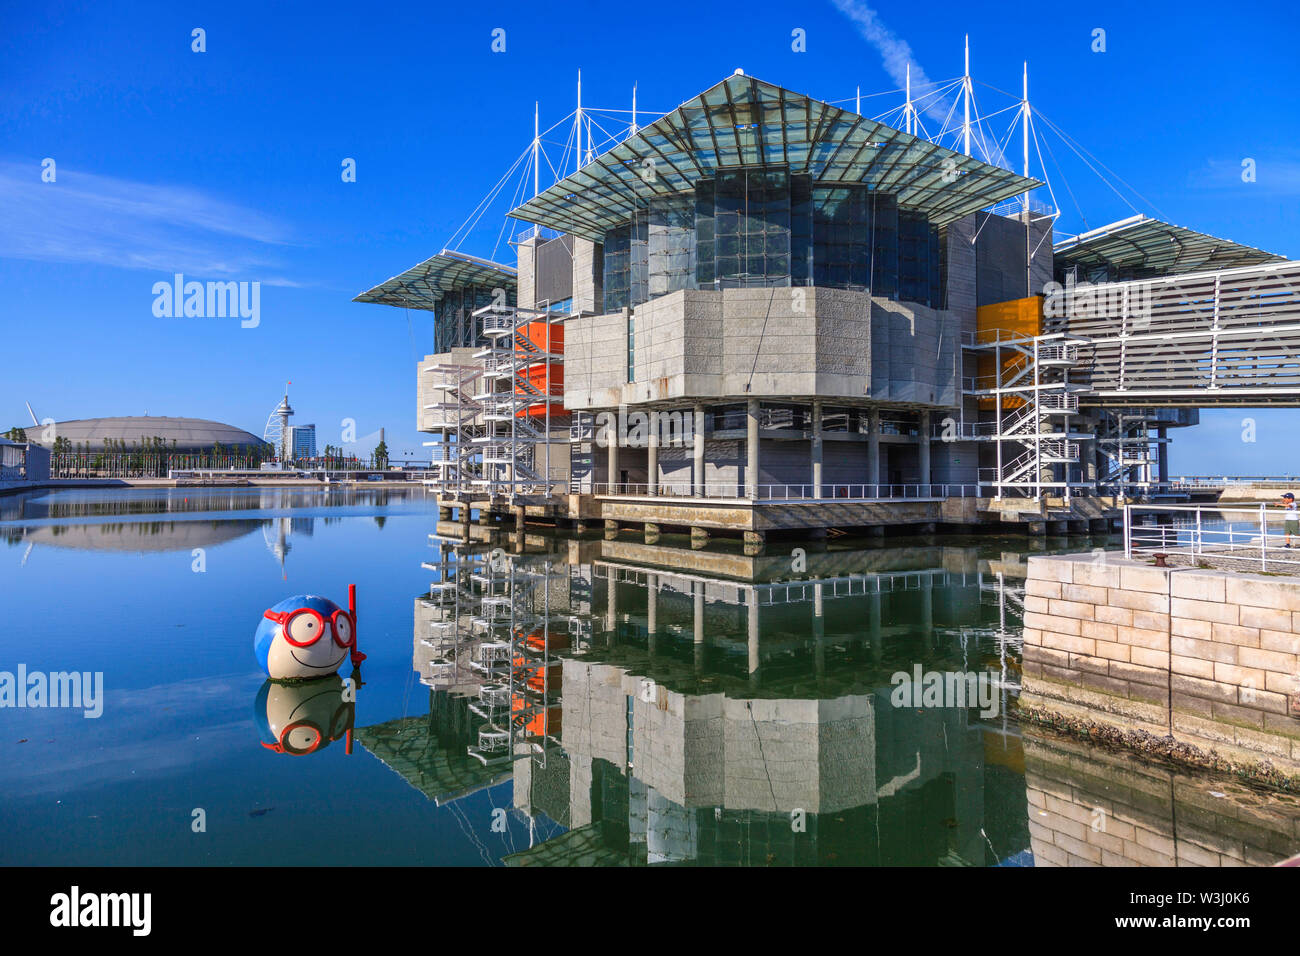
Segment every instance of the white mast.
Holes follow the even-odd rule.
[[[534,177],[534,196],[539,195],[539,151],[540,145],[539,122],[539,102],[535,100],[534,127],[533,152],[532,158]]]
[[[971,128],[970,119],[972,90],[970,74],[969,39],[968,33],[965,40],[965,64],[963,80],[964,117],[963,128],[964,154],[969,157],[971,153]]]
[[[580,168],[583,164],[582,139],[583,131],[583,118],[581,88],[581,70],[578,71],[577,95],[576,124],[577,132],[575,170]]]
[[[1022,95],[1023,151],[1023,176],[1029,178],[1029,155],[1030,117],[1028,95],[1027,60],[1024,65]],[[1030,241],[1030,197],[1028,187],[1023,196],[1023,207],[1026,236],[1026,297],[1032,296],[1032,275]]]
[[[1030,133],[1030,119],[1028,95],[1027,60],[1024,65],[1022,102],[1021,106],[1023,130],[1023,175],[1027,178],[1029,177]],[[1024,194],[1024,208],[1027,216],[1029,209],[1029,194],[1028,189]]]
[[[861,116],[861,100],[860,85],[859,85],[856,92],[855,111]]]
[[[910,134],[913,134],[913,119],[912,121],[913,110],[911,97],[910,74],[910,60],[906,66],[905,94],[906,100],[904,116],[905,124],[905,131]]]
[[[637,85],[634,84],[632,99],[632,119],[630,133],[629,135],[634,135],[638,132],[637,115]]]

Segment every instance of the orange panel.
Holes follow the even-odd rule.
[[[1034,336],[1042,334],[1042,296],[1033,296],[979,307],[977,311],[977,342],[990,342],[999,337],[1022,336]],[[977,361],[978,384],[982,387],[991,387],[995,378],[995,359],[992,354],[981,354]],[[1002,374],[1003,379],[1027,361],[1021,353],[1010,352],[1003,357]],[[1014,409],[1024,404],[1024,400],[1015,396],[1003,396],[1003,410]],[[994,398],[983,397],[978,400],[979,409],[994,409]]]
[[[538,349],[562,356],[564,349],[564,324],[544,321],[527,323],[520,331]],[[551,403],[551,413],[555,415],[563,412],[562,398],[564,382],[563,365],[556,363],[550,367],[550,390],[554,399]],[[544,362],[526,369],[525,376],[531,386],[544,392],[547,387],[547,371]],[[546,402],[539,402],[521,411],[520,416],[546,417]],[[518,344],[517,351],[524,351]]]

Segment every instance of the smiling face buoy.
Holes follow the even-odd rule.
[[[260,665],[273,681],[304,680],[334,675],[351,653],[355,663],[362,656],[355,653],[356,627],[355,614],[340,607],[329,599],[314,595],[299,595],[285,599],[266,611],[254,637],[254,650]]]

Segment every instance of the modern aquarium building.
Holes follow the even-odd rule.
[[[443,252],[357,298],[435,312],[436,351],[418,364],[417,417],[435,453],[434,484],[446,503],[586,523],[686,529],[699,541],[718,530],[742,533],[754,544],[779,531],[823,534],[827,528],[1012,522],[1033,531],[1089,529],[1113,520],[1119,499],[1167,490],[1169,429],[1194,423],[1204,405],[1295,404],[1300,396],[1300,335],[1286,328],[1300,267],[1271,254],[1141,216],[1054,245],[1053,212],[1028,196],[1044,183],[977,157],[926,138],[912,119],[903,130],[738,72],[597,154],[590,148],[573,171],[512,210],[509,216],[535,226],[517,244],[513,265]],[[1278,331],[1263,343],[1261,325]]]

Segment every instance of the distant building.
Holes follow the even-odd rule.
[[[230,451],[251,452],[266,449],[268,444],[255,435],[237,427],[209,420],[160,416],[127,416],[53,422],[25,427],[28,442],[50,448],[60,438],[66,439],[71,451],[102,452],[109,448],[141,449],[155,439],[160,439],[164,450],[185,453],[208,452],[217,442]]]
[[[316,458],[317,452],[315,429],[314,424],[290,426],[289,445],[293,459],[308,458]]]

